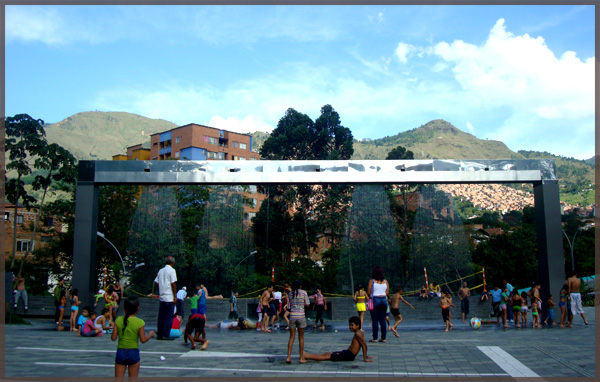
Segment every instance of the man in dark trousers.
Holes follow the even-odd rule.
[[[159,299],[160,301],[157,328],[157,339],[162,340],[173,339],[169,337],[174,315],[174,308],[177,301],[176,292],[176,284],[177,278],[175,269],[173,267],[175,260],[172,256],[167,256],[164,267],[160,269],[154,281],[158,286]]]

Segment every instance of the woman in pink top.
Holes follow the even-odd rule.
[[[325,329],[323,317],[323,311],[327,309],[326,304],[326,300],[320,289],[316,289],[316,293],[309,297],[316,299],[312,310],[316,310],[316,317],[314,326],[315,330],[320,320],[321,323],[321,328],[324,332]]]
[[[373,308],[370,312],[372,320],[372,325],[373,339],[368,342],[387,342],[386,341],[386,322],[387,300],[387,296],[389,289],[389,285],[383,274],[381,267],[375,266],[372,271],[372,279],[368,282],[367,294],[373,299]],[[380,325],[381,327],[381,340],[378,341],[378,331]]]

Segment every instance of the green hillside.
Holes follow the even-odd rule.
[[[470,134],[463,132],[444,120],[434,120],[417,128],[401,133],[367,142],[354,141],[354,151],[353,159],[385,159],[389,151],[400,145],[414,152],[415,159],[524,159],[522,155],[511,151],[503,142],[490,140],[481,140]]]
[[[69,150],[77,159],[104,160],[110,160],[114,154],[126,154],[126,148],[130,146],[145,142],[149,142],[151,134],[172,129],[178,125],[161,119],[151,119],[139,115],[123,112],[82,112],[69,117],[62,121],[45,126],[48,142],[57,143]]]

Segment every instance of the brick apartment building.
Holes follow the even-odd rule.
[[[198,124],[188,124],[149,136],[151,141],[128,147],[126,155],[114,155],[112,160],[253,160],[260,160],[260,155],[252,150],[252,136],[247,134],[241,134]],[[259,212],[261,202],[265,199],[265,195],[257,193],[256,186],[250,186],[250,192],[244,193],[245,198],[249,199],[251,203],[244,207],[244,222],[248,227],[251,223],[251,219]]]
[[[17,230],[16,235],[17,239],[16,248],[16,258],[19,259],[23,257],[28,249],[33,250],[48,246],[54,236],[60,232],[65,232],[67,227],[63,224],[61,220],[53,216],[48,216],[40,218],[33,243],[31,241],[31,237],[32,227],[37,217],[37,209],[33,208],[30,211],[23,207],[19,207],[16,214],[17,224]],[[4,237],[6,256],[7,259],[12,258],[14,230],[15,210],[15,206],[11,204],[5,205],[4,217],[5,233]]]

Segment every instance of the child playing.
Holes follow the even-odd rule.
[[[548,325],[548,321],[550,321],[550,326],[554,326],[553,325],[555,318],[553,307],[556,305],[553,301],[553,297],[551,293],[547,301],[548,305],[548,314],[546,319],[544,322],[545,325]]]
[[[367,344],[365,340],[363,332],[361,330],[360,317],[354,316],[349,319],[349,330],[354,333],[351,343],[347,350],[344,350],[336,352],[331,352],[320,354],[309,354],[304,351],[304,358],[319,361],[329,360],[334,361],[353,361],[362,348],[364,358],[364,362],[373,362],[373,357],[367,356]]]
[[[76,288],[72,290],[71,295],[71,300],[70,298],[71,305],[70,326],[70,331],[77,331],[76,322],[77,322],[77,318],[80,302],[77,296],[78,292],[78,288],[77,290]]]
[[[96,312],[92,310],[92,311],[89,312],[89,316],[87,320],[84,325],[82,332],[82,336],[87,337],[102,336],[102,329],[95,326],[94,322],[95,322],[97,316]]]
[[[403,320],[399,310],[399,305],[400,301],[409,306],[414,310],[414,306],[405,300],[402,296],[403,291],[401,287],[396,287],[396,291],[392,297],[390,306],[392,306],[390,310],[395,319],[395,323],[391,330],[396,337],[400,337],[397,333],[397,327]]]
[[[456,306],[452,304],[451,299],[449,293],[444,293],[446,294],[442,294],[442,296],[439,301],[438,305],[442,308],[442,317],[445,323],[445,328],[446,326],[445,332],[447,332],[451,330],[453,326],[451,323],[450,318],[450,307],[454,307]]]
[[[111,321],[110,322],[111,317],[111,313],[110,309],[105,307],[102,311],[100,316],[99,316],[95,319],[94,324],[96,327],[101,329],[103,333],[112,333],[113,329],[113,327]]]
[[[505,285],[502,290],[501,297],[500,309],[502,313],[502,318],[503,328],[508,328],[507,321],[507,314],[508,310],[509,298],[506,285]]]
[[[527,296],[528,298],[527,291],[526,293],[525,291],[521,293],[521,315],[522,327],[525,328],[527,327],[527,313],[528,309],[527,302]]]
[[[150,331],[147,337],[144,330],[145,325],[144,321],[136,316],[139,310],[139,300],[135,297],[130,297],[125,300],[124,304],[125,316],[119,316],[115,321],[115,329],[112,333],[111,338],[112,342],[118,339],[118,346],[115,361],[115,378],[122,380],[125,374],[125,370],[128,369],[128,374],[129,378],[138,377],[140,366],[139,342],[144,343],[155,336],[155,332]]]
[[[58,308],[60,312],[59,317],[57,329],[59,331],[65,330],[64,329],[63,325],[62,327],[62,322],[64,314],[64,310],[66,305],[67,300],[66,297],[66,292],[62,289],[60,296],[59,302],[59,306]]]
[[[516,289],[514,289],[512,293],[511,300],[512,307],[515,318],[514,319],[516,328],[520,328],[521,305],[521,297]]]
[[[564,328],[566,323],[568,326],[568,322],[566,322],[567,314],[567,284],[563,285],[563,286],[560,291],[559,304],[558,304],[561,311],[561,313],[560,328]]]
[[[192,350],[196,350],[196,341],[202,343],[200,350],[205,350],[210,342],[204,338],[200,338],[200,334],[205,335],[204,327],[206,323],[205,316],[197,313],[194,313],[189,319],[186,325],[184,337],[184,341],[187,345],[187,340],[189,339],[192,345]],[[195,334],[192,338],[192,332],[195,332]]]
[[[77,336],[81,336],[83,332],[83,328],[91,310],[92,309],[88,306],[84,306],[82,310],[82,314],[78,317],[77,322]]]
[[[539,323],[539,314],[538,299],[535,297],[531,297],[531,306],[532,316],[533,326],[534,328],[539,327],[537,328],[541,327]]]
[[[366,311],[366,304],[365,304],[368,296],[364,289],[365,288],[361,285],[358,286],[358,291],[355,293],[354,298],[356,305],[357,312],[360,319],[361,328],[363,324],[364,320],[364,316]],[[365,330],[360,329],[363,331]]]

